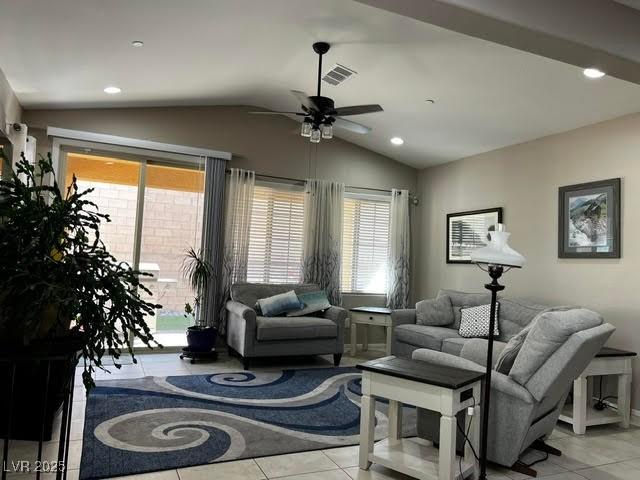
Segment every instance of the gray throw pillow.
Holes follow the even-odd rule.
[[[263,316],[268,317],[278,316],[289,311],[297,310],[301,308],[300,302],[294,290],[278,294],[270,297],[259,299],[257,303]]]
[[[452,324],[454,321],[454,315],[450,297],[446,295],[441,295],[434,299],[422,300],[416,304],[416,321],[418,325],[435,326],[446,326]]]
[[[287,312],[286,316],[291,317],[307,316],[311,314],[323,311],[331,307],[331,305],[328,299],[327,294],[323,291],[316,291],[297,295],[301,305],[301,308],[297,310]]]
[[[582,308],[563,311],[549,311],[541,313],[529,331],[508,375],[521,385],[525,385],[528,381],[549,358],[557,350],[568,340],[570,336],[578,332],[599,326],[603,323],[603,318],[597,313],[587,309]]]

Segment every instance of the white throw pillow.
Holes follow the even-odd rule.
[[[490,314],[491,305],[487,304],[474,307],[464,307],[460,309],[461,317],[459,332],[460,336],[467,338],[488,338],[489,334]],[[496,321],[494,327],[494,338],[499,337],[499,328],[498,323],[500,303],[496,303]]]

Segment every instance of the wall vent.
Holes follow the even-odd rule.
[[[336,64],[324,75],[323,80],[328,83],[332,85],[336,86],[342,83],[357,73],[357,72],[347,67],[340,64]]]

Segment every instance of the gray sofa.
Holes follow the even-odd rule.
[[[344,349],[344,326],[347,315],[346,309],[333,306],[326,310],[322,316],[294,317],[264,317],[257,314],[254,308],[257,300],[288,291],[293,290],[298,294],[320,290],[319,286],[312,284],[279,284],[237,283],[231,287],[231,300],[227,302],[227,343],[230,349],[242,357],[244,369],[249,369],[251,358],[262,357],[333,354],[335,366],[339,365]]]
[[[487,304],[491,301],[490,293],[468,293],[451,290],[440,290],[437,296],[447,295],[451,300],[454,316],[454,323],[444,326],[428,326],[417,324],[418,316],[429,308],[428,301],[417,302],[415,309],[394,310],[391,315],[393,328],[392,351],[393,355],[410,358],[413,351],[420,348],[425,348],[459,356],[464,345],[470,343],[481,350],[476,351],[472,360],[482,360],[482,354],[487,352],[476,339],[468,339],[461,337],[458,333],[460,322],[460,308]],[[494,345],[494,356],[497,357],[510,339],[524,328],[540,313],[550,308],[549,306],[539,305],[524,300],[505,297],[501,297],[498,322],[500,334]],[[471,353],[471,348],[467,346],[467,353]]]
[[[562,307],[549,308],[519,300],[500,298],[500,310],[499,317],[500,335],[495,343],[494,364],[509,340],[535,319],[509,373],[505,374],[494,370],[492,375],[488,449],[488,459],[501,465],[527,471],[518,461],[522,453],[533,444],[543,449],[548,448],[541,443],[553,430],[570,391],[573,381],[586,367],[615,329],[596,313],[585,309]],[[489,303],[489,296],[482,294],[468,294],[452,291],[441,291],[439,295],[448,295],[456,313],[454,323],[447,327],[433,327],[416,324],[416,310],[395,311],[392,315],[395,324],[393,350],[394,354],[429,362],[484,372],[486,361],[487,341],[483,339],[462,339],[454,327],[460,322],[459,307],[465,305],[476,305]],[[418,414],[418,436],[435,442],[439,442],[439,413],[421,410]],[[540,338],[544,342],[557,343],[548,354],[539,343]],[[458,449],[463,447],[463,439],[458,437]],[[458,420],[463,423],[463,415]]]

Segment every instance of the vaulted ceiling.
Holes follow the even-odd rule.
[[[582,68],[463,34],[356,2],[341,0],[181,0],[58,0],[54,2],[0,0],[0,65],[25,109],[187,105],[250,105],[273,110],[292,110],[299,106],[288,90],[314,91],[317,59],[310,46],[315,41],[328,41],[333,46],[325,58],[325,71],[337,63],[353,68],[358,74],[339,86],[323,85],[323,94],[334,98],[338,105],[380,103],[385,111],[352,118],[374,129],[366,135],[335,131],[343,138],[417,168],[429,166],[640,111],[640,86],[608,76],[595,81],[583,77]],[[106,95],[102,89],[111,84],[123,89],[119,95]],[[395,135],[404,138],[404,146],[394,146],[388,140]],[[141,39],[145,45],[136,49],[130,43]]]

